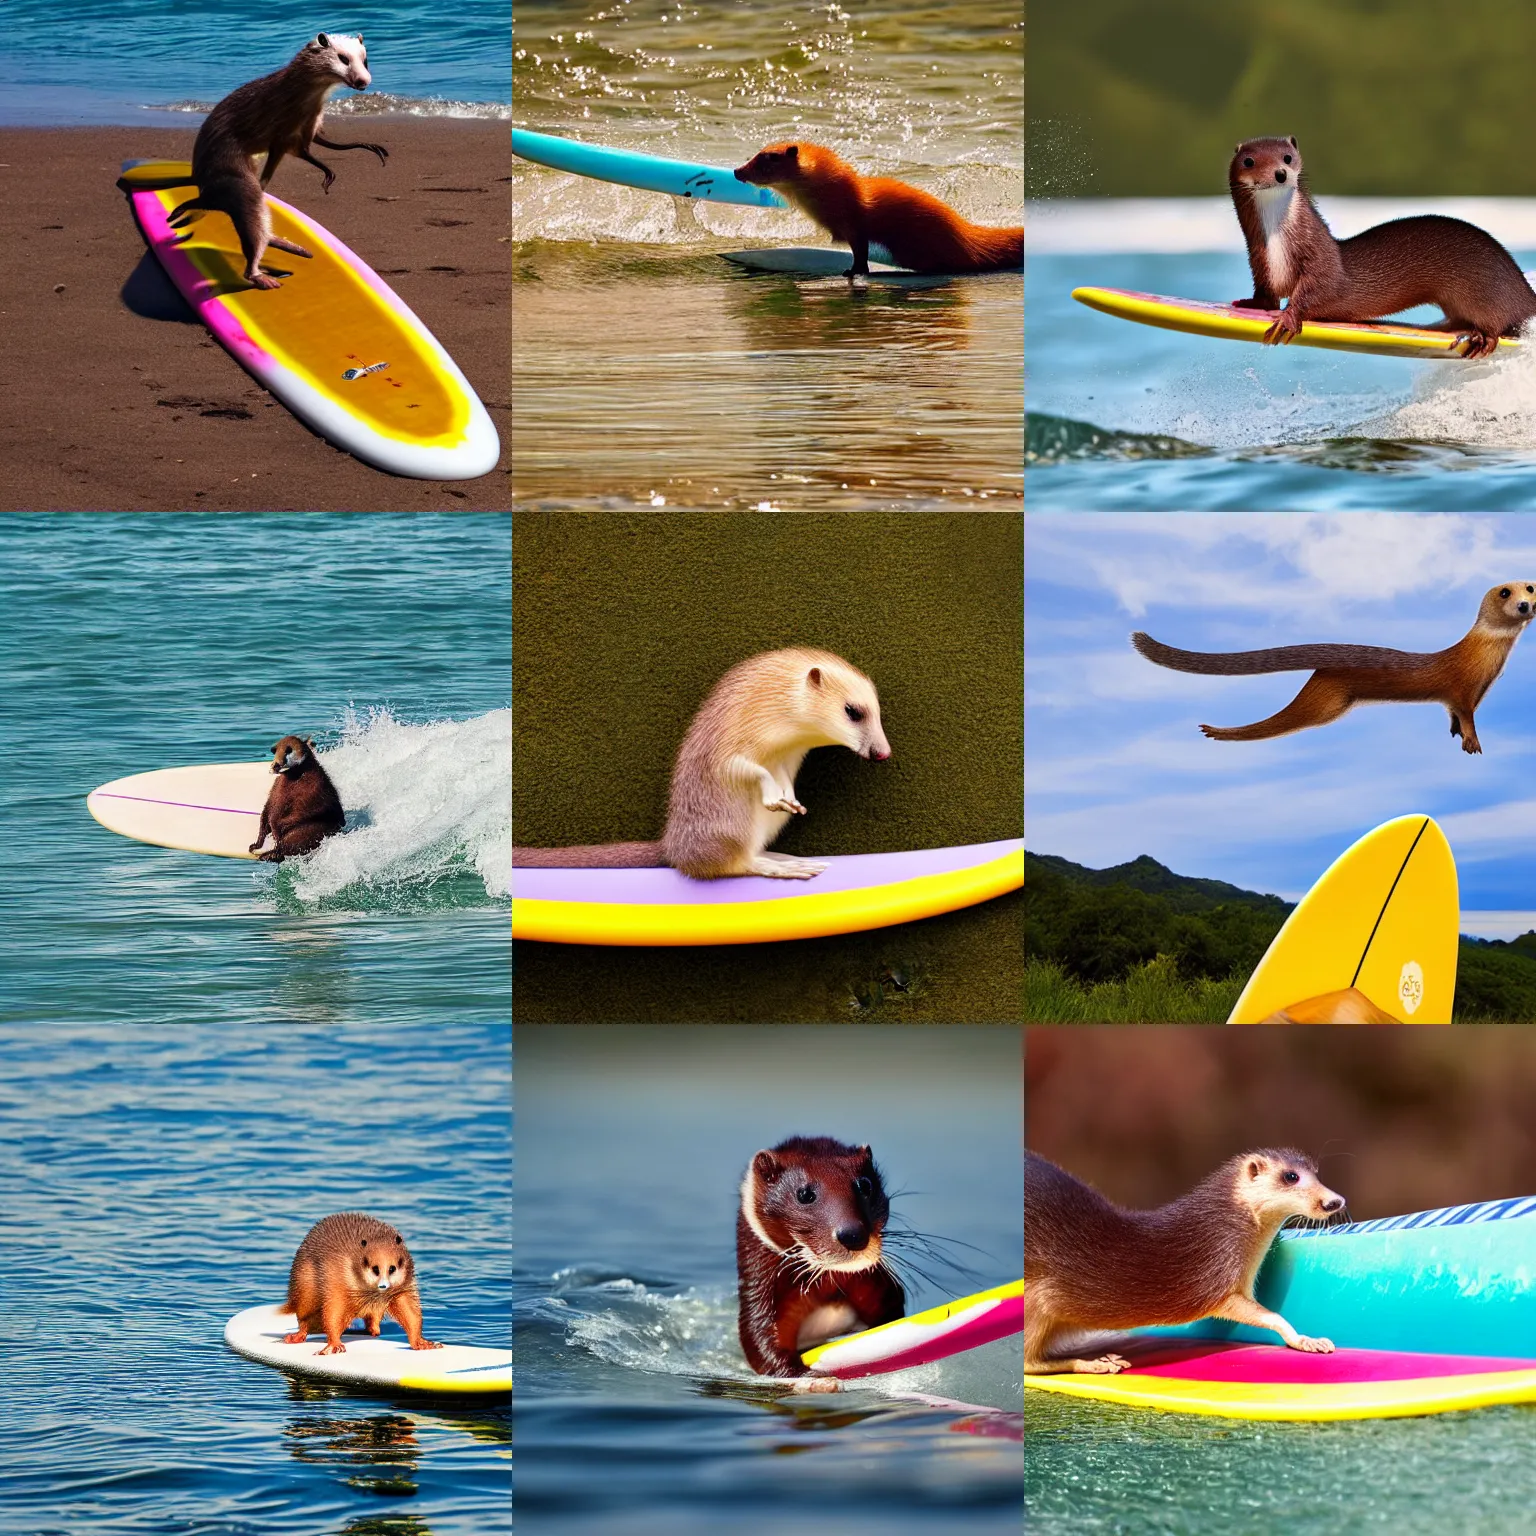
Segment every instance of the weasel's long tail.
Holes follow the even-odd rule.
[[[642,868],[665,867],[661,841],[651,842],[625,842],[546,849],[513,847],[512,867],[541,868]]]
[[[1299,670],[1366,668],[1371,669],[1402,670],[1424,664],[1424,655],[1386,648],[1343,644],[1311,644],[1235,652],[1206,653],[1183,650],[1164,645],[1143,632],[1132,633],[1132,645],[1147,659],[1163,667],[1190,673],[1221,675],[1249,675]]]

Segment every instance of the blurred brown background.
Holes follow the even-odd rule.
[[[1347,1198],[1351,1217],[1360,1220],[1449,1205],[1536,1193],[1536,1029],[1521,1026],[1373,1029],[1330,1027],[1216,1029],[1200,1026],[1067,1026],[1026,1031],[1026,1144],[1126,1206],[1152,1206],[1176,1197],[1229,1156],[1257,1145],[1293,1145],[1318,1159],[1322,1180]]]

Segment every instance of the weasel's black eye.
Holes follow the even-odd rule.
[[[1252,157],[1245,157],[1244,162],[1243,161],[1245,168],[1253,168],[1255,163]]]
[[[861,1176],[854,1180],[855,1186],[865,1196],[871,1195],[873,1191],[873,1182],[867,1177]]]
[[[848,704],[845,707],[845,713],[850,720],[856,723],[862,722],[865,719],[866,711],[856,705]]]
[[[1292,156],[1286,154],[1283,158],[1286,165],[1292,164]]]
[[[397,1266],[393,1265],[389,1265],[389,1273],[392,1274],[396,1272]]]
[[[1499,595],[1501,599],[1506,599],[1511,595],[1510,590],[1508,587],[1500,589]]]
[[[1298,1183],[1300,1178],[1299,1174],[1293,1170],[1287,1170],[1281,1174],[1282,1182],[1289,1185],[1293,1185]]]
[[[806,1204],[816,1203],[817,1195],[814,1187],[806,1186],[798,1190],[796,1196],[799,1203]]]

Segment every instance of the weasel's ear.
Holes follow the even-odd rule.
[[[1264,1165],[1261,1159],[1250,1159],[1246,1168],[1247,1175],[1250,1180],[1254,1180],[1258,1178]]]
[[[271,750],[275,755],[281,746],[281,742],[274,744]]]
[[[773,1154],[767,1151],[761,1151],[753,1158],[753,1171],[764,1181],[771,1182],[778,1177],[781,1171],[781,1166]]]
[[[820,667],[814,666],[807,672],[807,679],[813,688],[820,688],[822,685],[822,673]]]
[[[314,46],[317,46],[323,49],[331,47],[330,39],[327,34],[321,33],[316,37]]]
[[[1289,142],[1293,148],[1299,148],[1295,135],[1289,137]]]
[[[305,738],[306,745],[313,750],[315,750],[315,744],[312,738]]]
[[[791,161],[798,162],[798,144],[790,144],[787,148],[786,153],[786,157]]]

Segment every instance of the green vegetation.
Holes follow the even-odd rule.
[[[1250,974],[1292,907],[1277,897],[1246,891],[1223,882],[1179,876],[1148,856],[1109,869],[1093,870],[1061,858],[1026,853],[1025,924],[1025,1018],[1032,1022],[1224,1022]],[[1536,934],[1536,930],[1509,942],[1461,938],[1454,1017],[1456,1022],[1536,1022]]]
[[[1314,192],[1360,195],[1534,195],[1536,162],[1524,151],[1536,136],[1536,93],[1528,88],[1536,60],[1536,9],[1496,0],[1463,0],[1452,9],[1439,0],[1296,0],[1259,12],[1219,0],[1041,0],[1028,10],[1029,190],[1033,197],[1223,194],[1226,166],[1236,141],[1265,134],[1295,134],[1303,148]]]

